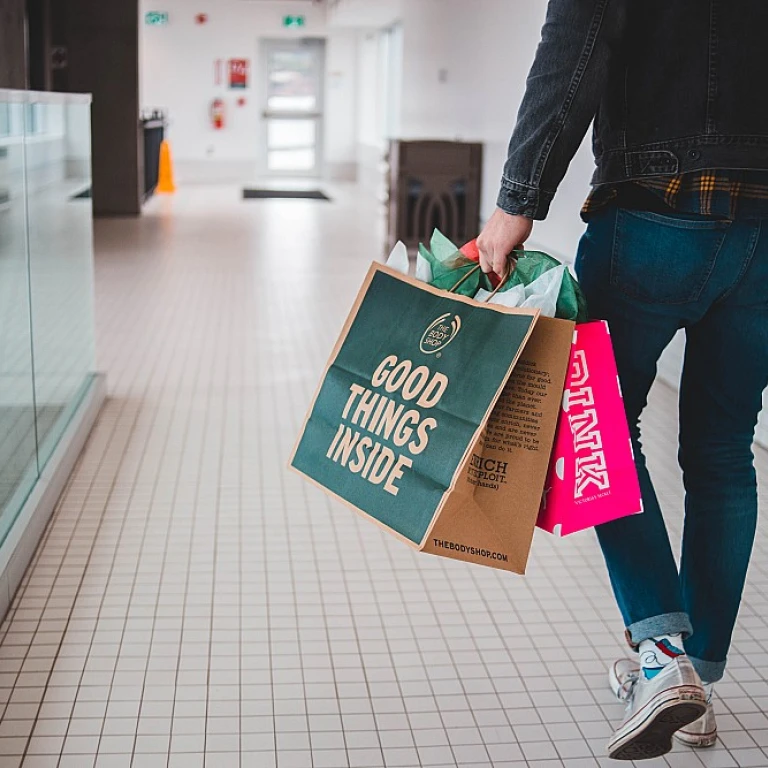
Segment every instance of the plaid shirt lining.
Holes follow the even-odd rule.
[[[673,177],[652,177],[641,181],[627,182],[614,186],[597,187],[592,192],[582,207],[582,216],[586,218],[611,204],[621,204],[621,198],[626,197],[628,186],[654,193],[661,203],[672,211],[733,219],[737,214],[768,219],[768,172],[752,171],[708,170]]]

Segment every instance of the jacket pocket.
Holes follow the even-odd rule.
[[[717,258],[729,227],[729,221],[676,214],[668,215],[650,212],[621,209],[617,212],[616,228],[611,263],[611,285],[631,297],[653,304],[682,304],[695,302],[700,298],[714,269]]]

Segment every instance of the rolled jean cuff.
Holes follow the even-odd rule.
[[[703,683],[707,684],[711,683],[715,683],[722,679],[726,666],[726,661],[715,662],[703,660],[693,657],[689,657],[691,662]]]
[[[685,640],[694,632],[689,617],[686,613],[678,613],[670,613],[648,618],[632,624],[627,627],[627,635],[632,645],[637,646],[645,640],[666,635],[682,634]]]

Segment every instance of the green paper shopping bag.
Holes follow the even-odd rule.
[[[520,572],[525,568],[551,450],[573,328],[570,323],[546,342],[546,357],[556,357],[556,370],[544,371],[531,359],[521,365],[522,378],[498,417],[491,418],[499,399],[508,394],[510,377],[533,334],[540,312],[486,304],[423,284],[380,265],[372,265],[334,349],[309,412],[291,462],[294,469],[416,549]],[[543,413],[541,392],[550,393]],[[530,472],[534,457],[538,470]]]

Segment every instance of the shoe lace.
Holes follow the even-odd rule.
[[[629,702],[633,696],[635,688],[639,679],[639,671],[633,671],[627,673],[618,691],[618,697],[620,701]]]

